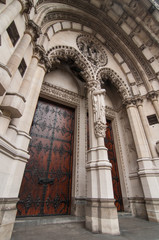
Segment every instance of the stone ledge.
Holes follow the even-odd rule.
[[[1,63],[0,64],[0,96],[1,96],[5,93],[8,86],[11,80],[11,74],[9,70],[6,66]]]
[[[16,93],[7,93],[5,96],[3,101],[1,105],[1,109],[4,110],[9,111],[11,113],[11,117],[14,118],[18,118],[22,116],[24,109],[25,100],[24,97]]]

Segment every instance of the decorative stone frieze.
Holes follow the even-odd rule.
[[[77,45],[81,53],[86,57],[88,61],[96,67],[96,68],[105,66],[107,64],[108,60],[107,55],[104,48],[102,46],[97,40],[90,35],[79,35],[76,40]]]
[[[31,36],[32,40],[36,42],[36,41],[39,37],[41,33],[41,29],[33,20],[29,20],[26,27],[25,33],[29,34]]]
[[[76,106],[78,102],[79,104],[79,95],[75,93],[69,91],[60,87],[58,87],[52,84],[50,84],[46,82],[44,83],[43,84],[41,89],[41,93],[46,95],[48,96],[52,96],[50,97],[55,98],[61,101],[69,103],[74,105],[75,104]]]

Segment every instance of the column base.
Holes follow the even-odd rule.
[[[18,199],[19,198],[1,198],[0,201],[0,240],[9,240],[11,237],[15,220],[16,214],[17,211],[16,206]]]
[[[138,217],[145,219],[149,219],[148,218],[146,209],[145,202],[144,198],[138,197],[138,198],[136,197],[132,198],[134,197],[130,198],[129,197],[131,211],[133,216]]]
[[[86,202],[85,198],[72,198],[71,203],[72,207],[71,208],[71,215],[77,216],[80,217],[85,217],[85,212]]]
[[[159,198],[157,199],[145,199],[146,203],[146,207],[149,221],[158,222],[159,222]]]
[[[119,235],[120,233],[119,228],[119,224],[118,219],[117,210],[114,204],[114,199],[87,199],[86,214],[86,228],[91,231],[95,233],[106,233],[114,235]]]

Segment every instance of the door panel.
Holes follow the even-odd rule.
[[[74,110],[64,106],[41,99],[38,103],[30,133],[32,138],[29,148],[30,158],[26,166],[26,167],[19,196],[20,200],[17,205],[18,211],[17,216],[36,216],[62,214],[70,214],[71,200],[71,191],[72,169],[73,146],[74,126]]]
[[[117,162],[115,149],[114,138],[113,139],[112,125],[111,121],[107,120],[107,127],[106,132],[105,145],[108,149],[108,157],[112,165],[112,177],[113,183],[114,197],[116,201],[115,200],[115,204],[116,206],[118,211],[122,211],[124,210],[123,205],[121,189],[120,184],[119,174]]]

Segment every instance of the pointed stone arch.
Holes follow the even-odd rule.
[[[116,87],[122,98],[122,100],[124,100],[132,97],[132,95],[129,87],[128,84],[126,84],[120,76],[113,70],[109,68],[103,68],[101,69],[97,72],[96,79],[101,82],[104,81],[106,81],[108,79],[110,80],[112,84]]]

